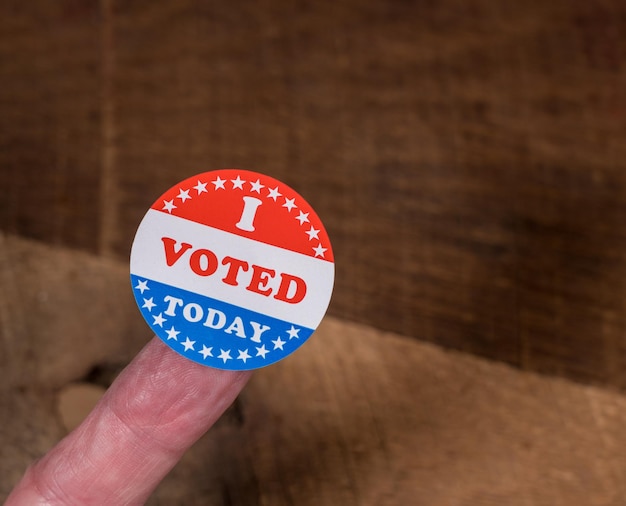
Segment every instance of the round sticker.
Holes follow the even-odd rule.
[[[143,317],[158,337],[176,352],[200,364],[227,370],[249,370],[275,363],[295,351],[310,337],[324,316],[330,300],[334,279],[334,260],[329,238],[318,216],[300,195],[280,181],[255,172],[233,169],[225,169],[200,174],[184,180],[163,194],[148,211],[139,226],[132,246],[130,262],[131,279],[134,295]]]

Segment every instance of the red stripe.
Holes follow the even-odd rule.
[[[320,246],[325,248],[323,260],[333,262],[334,260],[329,238],[318,216],[304,199],[288,186],[271,177],[249,171],[234,169],[225,169],[204,173],[188,178],[166,192],[153,204],[152,209],[168,213],[164,208],[166,202],[172,201],[175,207],[170,214],[241,236],[310,256],[315,257],[314,248]],[[260,199],[263,203],[257,208],[254,220],[255,231],[249,232],[237,228],[244,206],[243,196],[251,196]],[[277,187],[281,195],[275,201],[268,196],[269,190]],[[243,189],[233,189],[233,182],[239,176],[244,181]],[[290,211],[284,206],[286,199],[293,199],[297,207]],[[308,213],[308,222],[301,224],[296,218],[301,212]],[[258,180],[263,187],[259,193],[252,191],[251,183]],[[178,196],[181,189],[188,190],[191,198],[184,201]],[[306,232],[312,228],[319,230],[318,238],[310,239]],[[218,177],[225,181],[224,185],[225,189],[217,189],[213,183]],[[196,187],[198,182],[205,183],[207,192],[198,193]]]

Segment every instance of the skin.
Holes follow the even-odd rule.
[[[60,442],[45,456],[30,466],[7,500],[6,506],[119,504],[130,505],[143,504],[158,484],[194,442],[207,431],[234,400],[249,379],[250,372],[223,371],[202,366],[186,359],[171,350],[155,337],[123,371],[84,422]]]

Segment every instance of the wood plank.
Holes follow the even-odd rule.
[[[97,3],[65,0],[57,2],[8,0],[0,6],[0,184],[3,196],[0,206],[0,229],[51,243],[71,246],[96,251],[98,247],[101,148],[99,11]]]
[[[331,312],[336,316],[506,362],[522,368],[626,389],[625,311],[626,241],[621,225],[626,205],[624,68],[626,4],[617,0],[589,3],[525,0],[504,6],[485,0],[447,0],[433,4],[344,1],[306,5],[279,0],[230,4],[177,0],[122,2],[103,0],[100,11],[71,1],[49,4],[8,2],[0,6],[1,53],[0,187],[9,189],[0,205],[0,226],[7,231],[126,259],[136,225],[150,203],[168,186],[196,172],[232,165],[259,170],[286,181],[309,199],[326,222],[336,251],[338,277]],[[29,195],[35,195],[46,214],[30,204]]]
[[[258,371],[233,408],[185,457],[160,486],[147,504],[311,505],[328,504],[365,505],[531,505],[602,506],[623,504],[626,499],[626,460],[622,451],[626,443],[626,397],[617,393],[532,374],[400,336],[330,317],[302,349],[285,361]],[[141,317],[125,298],[129,292],[126,268],[121,264],[12,237],[2,236],[0,267],[4,287],[10,272],[17,283],[0,292],[0,326],[3,379],[0,390],[0,500],[28,462],[38,456],[64,433],[55,405],[60,387],[84,377],[84,370],[98,364],[121,364],[147,337]],[[29,362],[25,362],[20,351],[24,339],[29,342]],[[52,286],[56,296],[32,302]],[[37,277],[31,277],[32,264],[38,264]],[[36,364],[25,374],[21,370],[27,363]],[[64,353],[55,353],[52,340]],[[118,323],[117,332],[108,322]],[[104,286],[93,282],[106,279]]]
[[[115,43],[120,219],[118,254],[126,256],[136,222],[161,189],[192,173],[226,165],[263,170],[292,184],[315,205],[334,239],[338,270],[332,314],[531,369],[626,388],[623,297],[626,275],[626,240],[619,224],[626,208],[623,96],[624,69],[618,64],[625,43],[614,35],[626,30],[624,3],[608,2],[598,5],[528,1],[501,8],[486,0],[421,5],[351,1],[303,6],[280,0],[268,0],[254,6],[198,3],[191,0],[118,4],[113,18]]]

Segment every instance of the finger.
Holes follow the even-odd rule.
[[[233,401],[246,383],[251,373],[216,370],[194,363],[173,352],[155,337],[123,371],[84,422],[65,438],[45,456],[31,466],[7,500],[6,506],[35,505],[143,504],[153,490],[184,453],[217,419]]]

